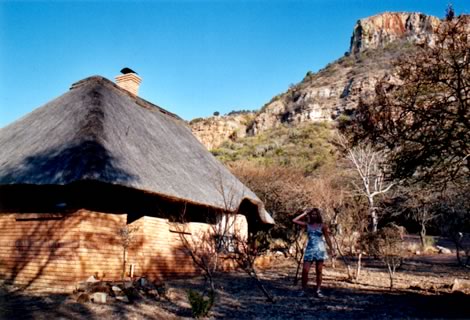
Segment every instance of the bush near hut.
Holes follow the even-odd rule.
[[[209,291],[207,295],[198,293],[200,292],[189,289],[187,293],[188,299],[191,306],[192,314],[195,318],[206,317],[209,313],[213,305],[214,305],[215,295],[213,291]]]

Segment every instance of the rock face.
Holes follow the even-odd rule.
[[[190,125],[191,129],[196,138],[210,150],[218,147],[225,141],[229,139],[232,140],[246,136],[248,126],[254,117],[254,112],[244,112],[238,114],[223,116],[216,116],[203,119],[202,118],[191,120]]]
[[[381,78],[386,77],[391,67],[387,53],[373,51],[369,53],[367,57],[359,55],[351,55],[340,58],[315,74],[310,73],[298,84],[292,87],[286,92],[276,97],[261,109],[248,129],[249,134],[256,134],[265,130],[287,124],[294,125],[304,122],[331,121],[336,120],[342,115],[349,115],[356,107],[360,98],[366,100],[373,96],[376,84]]]
[[[342,116],[349,116],[357,105],[360,98],[367,100],[374,96],[376,83],[384,77],[390,79],[392,66],[391,61],[397,57],[405,55],[415,47],[409,43],[425,43],[432,44],[435,31],[441,23],[438,18],[418,13],[385,13],[359,20],[354,28],[350,48],[350,53],[331,63],[323,69],[316,73],[308,72],[301,82],[291,87],[285,92],[276,96],[262,107],[249,121],[235,117],[213,117],[191,124],[193,132],[208,149],[214,149],[227,139],[241,137],[248,133],[254,135],[260,132],[286,124],[294,126],[303,122],[329,121],[340,120]]]
[[[436,17],[425,15],[421,13],[407,13],[403,12],[397,13],[388,12],[359,20],[356,24],[351,40],[350,53],[356,54],[366,49],[373,49],[382,47],[398,39],[405,39],[411,42],[415,42],[431,44],[434,42],[434,33],[442,21]]]

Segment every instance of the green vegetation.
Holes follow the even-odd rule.
[[[332,127],[327,123],[307,123],[292,127],[284,126],[272,129],[254,136],[250,136],[233,141],[227,141],[218,148],[211,151],[218,159],[227,164],[241,160],[246,160],[255,164],[270,165],[293,166],[303,170],[306,174],[310,174],[320,167],[333,163],[335,158],[333,145],[331,143]]]
[[[188,290],[188,299],[191,306],[192,313],[195,318],[206,317],[208,314],[214,303],[215,295],[213,291],[210,291],[207,297],[197,292],[198,291]]]
[[[227,114],[227,116],[236,115],[245,114],[249,114],[254,113],[257,111],[249,110],[241,109],[243,110],[233,110]]]
[[[425,244],[424,248],[430,247],[434,247],[436,243],[436,241],[434,237],[432,236],[426,236],[424,240],[424,244]]]
[[[195,118],[190,121],[189,124],[191,125],[204,121],[206,120],[203,118],[202,118],[198,117],[200,118]]]

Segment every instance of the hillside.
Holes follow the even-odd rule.
[[[249,114],[243,114],[242,118],[231,116],[210,117],[190,124],[194,134],[209,149],[219,148],[227,139],[233,142],[248,135],[255,136],[262,132],[285,126],[296,126],[302,123],[311,123],[324,121],[329,122],[340,120],[350,115],[360,99],[370,99],[374,94],[375,84],[382,78],[391,76],[391,61],[396,58],[405,56],[411,52],[417,43],[432,44],[434,32],[438,27],[441,21],[437,18],[419,13],[392,13],[388,12],[359,20],[353,29],[349,51],[342,57],[329,64],[324,68],[315,73],[309,71],[301,82],[292,86],[285,92],[274,97],[255,113]]]
[[[279,165],[283,166],[287,165],[295,167],[308,174],[323,166],[333,163],[335,154],[331,142],[332,131],[329,123],[322,122],[318,123],[302,123],[294,127],[280,126],[282,127],[268,129],[253,136],[247,136],[233,140],[229,139],[225,140],[220,146],[210,151],[223,162],[227,164],[241,160],[249,161],[257,164],[266,165]]]

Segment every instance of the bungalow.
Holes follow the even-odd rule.
[[[137,96],[137,92],[141,79],[136,73],[130,72],[116,77],[117,84],[100,76],[89,77],[73,84],[69,91],[0,130],[0,280],[27,286],[69,286],[94,274],[109,280],[120,278],[124,259],[131,268],[128,273],[155,278],[193,273],[197,270],[183,247],[179,225],[185,225],[185,232],[206,229],[227,216],[237,220],[238,232],[245,234],[274,223],[258,197],[216,160],[194,136],[181,118]],[[118,232],[127,226],[137,227],[133,244],[125,258]]]

